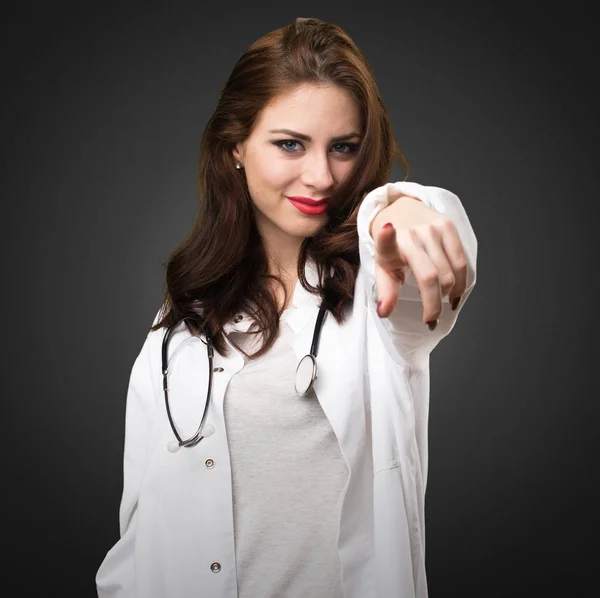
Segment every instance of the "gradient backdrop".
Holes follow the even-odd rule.
[[[138,8],[126,3],[70,6],[24,3],[6,9],[3,27],[2,195],[3,261],[6,270],[2,402],[5,431],[3,513],[6,526],[3,586],[10,596],[94,597],[96,569],[118,536],[125,401],[129,373],[163,296],[164,264],[190,228],[196,212],[196,165],[200,136],[235,61],[257,37],[304,15],[339,24],[356,41],[373,66],[400,145],[411,166],[409,180],[448,188],[461,197],[479,241],[478,282],[454,330],[431,355],[430,475],[426,498],[428,575],[431,597],[595,596],[598,520],[598,352],[591,342],[598,330],[595,287],[598,234],[596,179],[599,173],[596,45],[591,12],[572,2],[554,9],[505,3],[380,2],[255,5],[223,3],[212,9],[196,4]]]

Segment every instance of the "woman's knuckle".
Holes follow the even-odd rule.
[[[457,257],[455,261],[455,265],[456,269],[462,273],[465,273],[467,269],[467,263],[468,265],[466,258],[463,253]]]
[[[453,273],[449,273],[444,275],[441,279],[441,285],[445,288],[453,287],[456,282],[456,278],[454,274]]]
[[[439,278],[437,272],[428,272],[421,275],[421,282],[426,286],[437,286],[439,283]]]
[[[445,232],[452,232],[456,231],[456,226],[452,220],[446,216],[441,216],[436,220],[433,221]]]

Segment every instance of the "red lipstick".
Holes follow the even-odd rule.
[[[309,215],[319,215],[326,212],[328,197],[320,200],[314,200],[310,198],[295,196],[291,197],[287,198],[293,206],[303,213]]]
[[[289,196],[288,199],[314,206],[319,205],[325,204],[330,198],[325,198],[318,200],[306,197],[298,196]]]

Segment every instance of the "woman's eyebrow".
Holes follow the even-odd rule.
[[[282,133],[287,134],[308,142],[312,141],[311,137],[288,129],[275,129],[273,130],[269,130],[269,133]],[[353,132],[351,133],[335,137],[330,140],[333,142],[341,141],[361,136],[359,133]]]

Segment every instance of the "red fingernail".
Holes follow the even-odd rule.
[[[452,301],[451,306],[451,310],[454,311],[455,311],[461,299],[461,296],[459,296]]]
[[[393,227],[392,223],[390,222],[387,223],[381,228],[385,229],[391,227]]]
[[[427,324],[430,330],[433,331],[436,327],[438,323],[438,320],[431,320],[433,321],[428,321]]]

